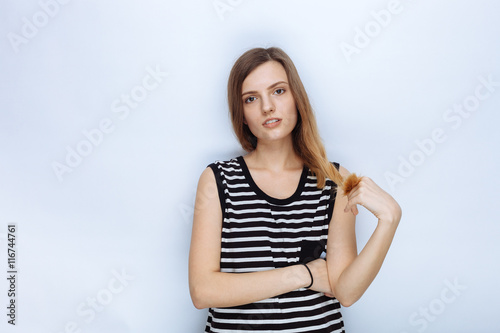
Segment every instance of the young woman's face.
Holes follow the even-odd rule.
[[[244,80],[242,86],[242,92],[244,119],[250,130],[257,137],[258,142],[290,139],[292,130],[294,129],[297,122],[297,112],[296,105],[289,86],[286,73],[282,65],[275,61],[269,61],[255,68]]]

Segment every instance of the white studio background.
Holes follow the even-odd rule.
[[[188,291],[187,264],[195,189],[199,175],[210,162],[243,154],[232,132],[227,114],[226,86],[229,70],[238,56],[251,47],[281,46],[294,60],[313,104],[329,157],[353,171],[371,177],[399,201],[404,211],[401,224],[381,272],[361,300],[343,312],[348,333],[385,332],[499,332],[497,283],[500,278],[500,227],[496,206],[499,200],[500,46],[500,2],[492,0],[470,1],[365,0],[359,1],[247,1],[237,0],[155,1],[2,0],[0,6],[0,273],[0,332],[52,333],[71,332],[203,332],[207,311],[194,309]],[[17,267],[16,326],[8,324],[7,225],[16,224]],[[357,223],[359,249],[365,244],[377,221],[362,211]]]

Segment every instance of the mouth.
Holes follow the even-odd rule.
[[[281,119],[277,118],[273,118],[266,120],[262,125],[265,127],[273,127],[278,125],[281,121]]]

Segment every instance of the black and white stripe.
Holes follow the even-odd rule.
[[[329,178],[324,189],[317,189],[316,177],[304,166],[296,192],[288,199],[279,199],[268,196],[254,182],[242,156],[226,161],[218,161],[210,165],[215,174],[223,216],[220,272],[240,273],[262,271],[288,266],[320,257],[321,253],[326,250],[329,223],[335,201],[335,193],[336,185]],[[226,308],[210,308],[205,332],[244,332],[248,331],[267,332],[345,332],[339,302],[334,298],[330,298],[321,293],[302,288],[285,294],[250,304]]]

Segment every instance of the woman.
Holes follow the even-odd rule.
[[[205,169],[200,178],[196,198],[189,263],[189,281],[192,300],[196,308],[210,308],[205,332],[277,331],[282,332],[345,332],[339,305],[350,306],[362,296],[379,271],[393,238],[401,216],[401,210],[396,201],[369,178],[363,176],[348,194],[339,189],[349,172],[343,167],[329,162],[319,136],[314,115],[304,88],[295,67],[289,57],[279,48],[256,48],[246,52],[234,64],[228,81],[228,103],[234,130],[242,146],[249,154],[226,161],[217,161]],[[362,205],[378,218],[378,225],[362,251],[358,255],[355,234],[355,217],[358,213],[357,205]]]

